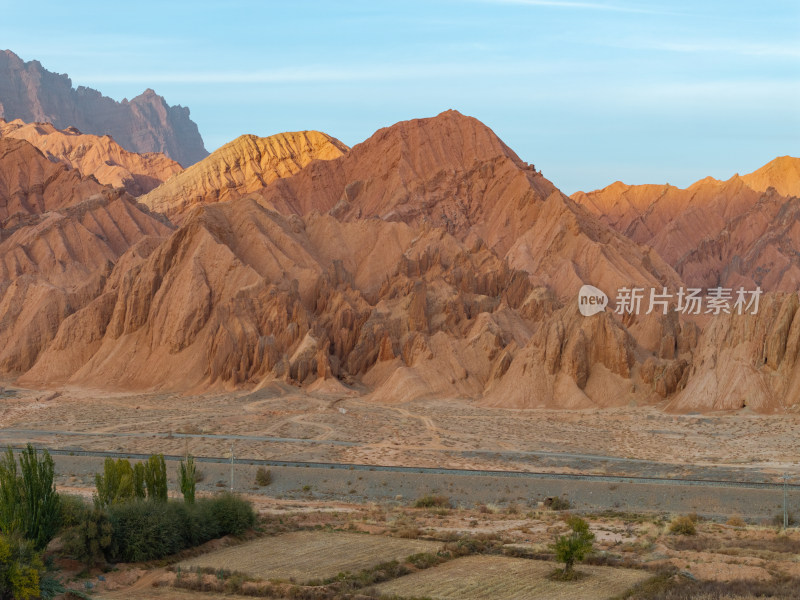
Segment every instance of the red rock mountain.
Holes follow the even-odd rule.
[[[509,407],[603,407],[645,402],[678,411],[749,407],[765,412],[786,410],[795,402],[794,377],[798,346],[797,296],[768,293],[758,315],[689,318],[678,313],[618,316],[611,311],[584,318],[577,312],[576,291],[585,282],[610,292],[624,285],[678,288],[686,277],[703,278],[737,263],[721,251],[690,257],[716,238],[733,250],[749,224],[762,233],[736,273],[768,280],[792,272],[768,266],[767,257],[783,251],[794,223],[792,200],[773,190],[757,191],[739,181],[698,183],[693,193],[664,188],[665,206],[637,190],[608,203],[610,218],[584,198],[569,199],[476,120],[450,110],[437,117],[397,123],[349,150],[320,133],[322,145],[312,142],[310,132],[263,139],[246,137],[161,186],[175,190],[148,204],[172,214],[178,228],[119,191],[104,190],[90,199],[77,193],[66,208],[32,210],[6,233],[0,255],[14,259],[0,275],[0,307],[11,317],[0,319],[0,372],[28,385],[49,386],[68,384],[131,389],[205,390],[263,386],[280,379],[304,386],[352,386],[378,402],[426,398],[470,398],[487,405]],[[657,247],[639,243],[633,232],[648,230],[654,239],[692,209],[699,200],[723,214],[680,238],[682,246],[665,261]],[[331,153],[308,156],[325,145]]]
[[[538,284],[552,285],[559,296],[575,293],[583,282],[592,280],[613,285],[638,281],[650,283],[678,281],[673,270],[656,255],[646,259],[648,251],[597,224],[596,220],[575,204],[531,166],[522,161],[485,125],[456,111],[447,111],[434,118],[406,121],[381,130],[340,158],[311,164],[294,177],[282,179],[264,189],[261,202],[281,213],[304,215],[314,212],[325,212],[344,222],[375,218],[406,223],[416,228],[442,228],[466,244],[485,243],[500,257],[508,259],[512,267],[529,272]],[[547,253],[551,245],[559,251]]]
[[[800,285],[800,230],[795,223],[800,207],[800,158],[782,157],[746,176],[736,175],[725,182],[706,177],[686,189],[653,185],[630,186],[617,182],[601,190],[588,193],[578,192],[571,197],[613,228],[638,242],[650,245],[675,269],[688,285],[703,287],[722,285],[730,287],[746,286],[778,291],[796,291]]]
[[[176,176],[140,200],[152,209],[167,215],[175,222],[182,221],[185,213],[196,205],[231,200],[261,189],[277,179],[293,175],[315,160],[329,160],[343,155],[348,149],[346,145],[327,135],[313,130],[280,134],[264,138],[251,135],[244,135],[223,146],[202,161]]]
[[[48,71],[37,61],[25,62],[10,50],[0,51],[0,117],[8,121],[19,119],[25,122],[49,122],[59,129],[74,127],[85,133],[101,136],[110,135],[126,150],[139,153],[162,152],[185,167],[202,159],[208,155],[196,125],[190,118],[189,109],[181,106],[169,106],[163,98],[150,89],[129,101],[118,102],[93,89],[81,86],[75,90],[69,77]]]
[[[103,186],[94,179],[84,177],[80,172],[71,169],[61,163],[50,161],[34,146],[26,141],[9,138],[0,138],[0,231],[8,228],[28,215],[39,214],[74,204],[102,190]]]
[[[178,163],[159,153],[138,154],[126,151],[109,136],[98,136],[83,134],[75,128],[59,130],[49,123],[35,123],[25,124],[20,119],[8,123],[0,118],[0,137],[26,140],[37,148],[51,161],[62,163],[78,170],[81,174],[94,176],[99,183],[117,187],[122,187],[133,196],[139,196],[155,188],[171,176],[183,171]]]

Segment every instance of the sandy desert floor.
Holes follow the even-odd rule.
[[[236,392],[202,395],[112,393],[68,388],[57,392],[20,389],[7,385],[0,394],[0,444],[16,444],[31,441],[53,448],[130,452],[182,454],[187,450],[197,456],[224,456],[233,444],[236,456],[243,458],[460,468],[689,476],[713,467],[721,478],[775,479],[784,472],[800,477],[800,414],[762,415],[747,413],[669,415],[653,407],[571,411],[487,409],[463,400],[436,400],[390,405],[336,392],[307,393],[283,384],[255,392]]]

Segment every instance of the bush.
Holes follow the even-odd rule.
[[[59,520],[60,528],[65,530],[75,526],[82,522],[91,506],[80,496],[69,494],[60,494]]]
[[[193,505],[175,501],[167,502],[136,501],[112,506],[109,511],[113,534],[111,558],[116,561],[137,562],[161,558],[225,535],[241,535],[255,524],[256,518],[251,504],[233,494],[224,494],[213,498],[200,498]]]
[[[61,515],[59,497],[55,489],[54,478],[54,463],[48,451],[44,450],[41,458],[30,443],[21,454],[19,460],[19,471],[12,449],[8,448],[6,453],[0,463],[0,530],[7,534],[18,534],[31,541],[37,550],[44,549],[57,532]]]
[[[555,542],[551,547],[555,553],[558,561],[564,563],[563,579],[567,579],[571,578],[575,563],[583,560],[587,555],[593,551],[594,534],[590,532],[588,523],[579,517],[575,516],[571,516],[566,519],[567,524],[571,530],[571,533],[557,537]]]
[[[437,507],[452,508],[451,502],[447,496],[441,495],[432,495],[428,494],[420,498],[415,502],[414,507],[419,508],[433,508]]]
[[[441,556],[427,552],[422,552],[411,555],[407,557],[406,561],[418,569],[425,569],[430,568],[439,564],[445,559]]]
[[[32,600],[40,597],[40,581],[44,568],[40,555],[34,548],[32,542],[15,537],[0,534],[0,600]]]
[[[255,478],[255,482],[257,486],[262,487],[266,487],[272,483],[272,478],[271,471],[266,469],[262,465],[257,471]]]
[[[746,523],[740,516],[734,515],[729,518],[726,522],[727,525],[734,527],[746,527]]]
[[[784,516],[782,511],[774,516],[772,520],[772,524],[778,527],[783,527],[784,523]],[[787,521],[789,526],[793,527],[797,524],[797,520],[792,512],[787,512]]]
[[[696,530],[695,521],[689,516],[678,516],[670,524],[669,529],[669,533],[675,535],[696,535]]]
[[[181,503],[131,501],[123,504],[112,505],[108,510],[113,532],[112,557],[115,561],[138,562],[159,558],[173,554],[188,546],[185,539],[190,528],[186,510],[181,510],[185,505]]]
[[[104,563],[110,555],[113,541],[113,528],[108,514],[104,508],[97,506],[92,508],[86,507],[81,516],[79,522],[67,530],[64,535],[64,551],[69,555],[90,567]]]
[[[218,524],[220,531],[219,535],[240,535],[255,525],[256,520],[256,516],[251,504],[233,493],[225,493],[213,499],[210,503],[210,509],[216,523]]]
[[[545,499],[545,506],[551,509],[556,511],[569,510],[571,507],[571,503],[567,498],[563,498],[559,496],[554,497]]]

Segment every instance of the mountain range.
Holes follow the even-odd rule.
[[[650,404],[672,411],[748,409],[768,413],[798,409],[800,324],[798,316],[800,158],[780,157],[751,174],[722,181],[706,178],[685,189],[664,185],[630,186],[617,182],[604,189],[568,197],[478,120],[449,110],[435,117],[399,122],[351,148],[322,132],[302,131],[265,137],[242,135],[185,170],[162,154],[133,154],[109,138],[50,125],[16,121],[0,124],[0,375],[31,387],[90,386],[97,388],[194,392],[267,386],[276,381],[390,402],[430,398],[464,398],[487,406],[579,408]],[[617,314],[618,289],[746,288],[763,290],[757,314],[689,314],[675,310]],[[610,295],[610,308],[587,318],[581,315],[576,297],[586,283]]]

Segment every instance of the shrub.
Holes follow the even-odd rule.
[[[90,567],[101,564],[107,560],[111,554],[113,539],[113,528],[108,514],[104,508],[97,506],[91,508],[86,507],[78,522],[64,533],[64,550],[69,555]]]
[[[429,494],[417,499],[414,505],[417,508],[433,508],[437,507],[452,508],[451,502],[447,496],[441,495],[431,495]]]
[[[57,532],[61,515],[59,497],[55,489],[54,478],[54,463],[48,451],[44,450],[41,458],[30,443],[19,457],[20,466],[19,471],[12,449],[8,448],[6,453],[0,463],[0,530],[7,534],[17,533],[26,539],[32,541],[35,549],[44,549]]]
[[[177,552],[186,547],[185,536],[190,528],[185,511],[178,510],[184,503],[150,502],[133,501],[121,504],[112,505],[109,509],[113,535],[112,557],[115,561],[136,562],[160,558]]]
[[[219,527],[220,531],[219,535],[240,535],[255,525],[256,516],[251,504],[233,493],[225,493],[213,499],[211,503],[211,513]]]
[[[587,555],[593,551],[594,534],[590,532],[588,523],[579,517],[575,516],[569,516],[566,521],[571,531],[569,534],[558,536],[551,547],[555,553],[558,561],[564,563],[563,578],[571,578],[575,563],[583,560]]]
[[[545,506],[551,509],[556,511],[569,510],[571,507],[571,503],[568,499],[558,496],[550,498],[545,499]]]
[[[268,470],[262,466],[258,468],[255,478],[255,484],[261,487],[266,487],[272,483],[272,475],[270,470]]]
[[[40,581],[44,568],[40,555],[35,549],[32,542],[15,537],[0,534],[0,600],[32,600],[40,597]]]
[[[89,511],[90,505],[80,496],[69,494],[60,494],[59,523],[62,530],[68,529],[82,522],[85,517],[85,514]]]
[[[669,526],[669,533],[675,535],[696,535],[696,530],[695,521],[689,516],[679,516],[672,520]]]
[[[726,524],[733,527],[746,527],[746,523],[740,516],[734,515],[727,520]]]
[[[772,520],[772,524],[778,527],[783,527],[784,523],[784,516],[782,511],[774,516]],[[797,521],[793,513],[789,512],[787,514],[787,522],[790,527],[796,526]]]
[[[175,501],[165,502],[135,501],[112,506],[109,510],[113,539],[111,556],[115,561],[136,562],[162,558],[187,548],[199,545],[215,538],[226,535],[240,535],[255,524],[256,517],[251,505],[243,499],[231,494],[224,494],[213,498],[200,498],[193,504]]]
[[[406,561],[418,569],[426,569],[440,564],[445,559],[437,554],[426,552],[422,552],[411,555],[407,557]]]

